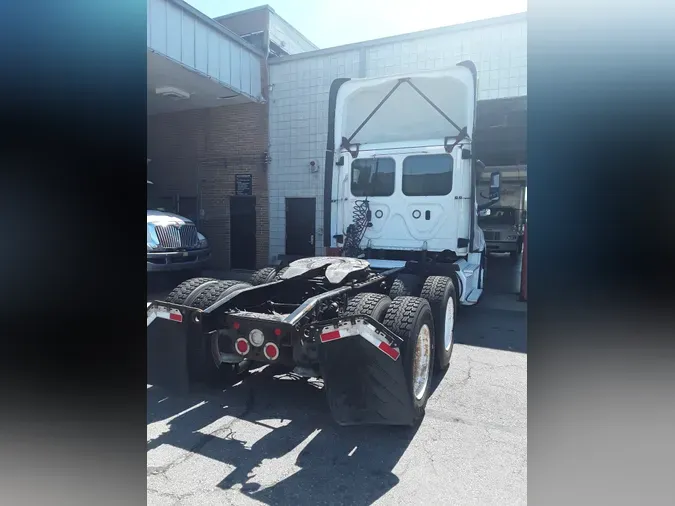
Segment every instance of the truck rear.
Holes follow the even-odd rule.
[[[163,301],[153,301],[148,308],[148,339],[161,350],[175,349],[176,360],[170,369],[159,364],[157,382],[172,383],[160,373],[182,369],[173,379],[173,387],[185,386],[193,379],[210,381],[231,377],[252,364],[278,364],[299,376],[323,378],[328,404],[335,420],[342,425],[367,424],[413,425],[422,418],[431,387],[432,373],[449,368],[454,340],[454,323],[459,306],[476,304],[481,296],[485,269],[485,245],[477,223],[476,162],[471,146],[475,116],[476,74],[472,62],[464,62],[450,69],[387,78],[338,80],[331,86],[325,196],[325,245],[328,256],[302,259],[257,271],[248,283],[201,278],[185,281]],[[498,200],[498,187],[493,189],[493,201]]]

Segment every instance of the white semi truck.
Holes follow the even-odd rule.
[[[384,78],[335,80],[330,89],[324,201],[324,237],[327,256],[302,259],[257,271],[249,282],[196,278],[182,283],[163,301],[153,301],[148,308],[148,339],[161,348],[164,362],[157,370],[175,372],[174,380],[149,378],[149,383],[183,385],[190,380],[233,376],[252,363],[285,365],[301,376],[322,376],[330,410],[338,424],[414,424],[422,418],[431,387],[431,375],[449,366],[454,340],[454,324],[458,306],[476,304],[482,295],[485,269],[485,243],[477,223],[478,205],[476,195],[478,164],[472,146],[476,107],[476,70],[470,61],[448,69]],[[493,174],[488,205],[499,200],[499,174]],[[167,364],[169,347],[178,353],[174,367]]]

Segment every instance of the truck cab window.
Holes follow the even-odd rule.
[[[351,174],[351,191],[353,196],[358,197],[369,196],[373,197],[378,196],[391,196],[394,192],[395,161],[391,158],[368,158],[353,160]]]
[[[452,189],[453,167],[453,158],[448,154],[437,154],[433,155],[415,155],[406,157],[403,163],[402,192],[408,196],[441,196],[449,194]]]

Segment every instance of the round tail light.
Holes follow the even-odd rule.
[[[248,342],[243,338],[239,338],[235,343],[235,347],[237,352],[241,355],[245,355],[249,353],[250,349],[250,346]]]
[[[273,343],[267,343],[263,349],[264,353],[265,356],[268,360],[273,361],[277,359],[279,355],[279,348]]]

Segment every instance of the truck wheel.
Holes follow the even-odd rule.
[[[233,280],[224,280],[208,286],[192,301],[191,307],[204,310],[235,291],[252,286],[250,284],[245,282]]]
[[[454,326],[457,309],[457,291],[453,281],[450,277],[442,276],[428,276],[421,291],[421,298],[426,299],[429,303],[433,315],[435,327],[435,365],[438,372],[448,368],[454,343]]]
[[[276,267],[266,267],[257,271],[252,275],[250,280],[250,284],[256,286],[264,284],[273,281],[276,274]]]
[[[345,316],[358,315],[364,315],[369,316],[381,323],[392,301],[387,295],[375,293],[360,293],[349,300],[345,312]]]
[[[199,277],[186,280],[180,284],[170,292],[165,301],[170,303],[182,305],[189,305],[188,298],[191,298],[190,302],[195,298],[190,296],[196,293],[195,297],[204,289],[208,286],[217,282],[218,281],[212,278]]]
[[[216,357],[215,353],[219,353],[221,341],[217,340],[218,348],[214,349],[215,344],[211,339],[219,339],[214,336],[204,335],[199,343],[192,343],[188,348],[188,367],[191,377],[210,384],[233,380],[236,376],[238,371],[236,364],[221,363]],[[252,286],[248,283],[232,280],[224,280],[208,286],[192,301],[192,307],[204,310],[235,291]],[[233,350],[223,350],[227,352],[233,352]]]
[[[419,296],[421,287],[421,280],[418,276],[409,274],[401,274],[396,277],[389,292],[389,296],[393,299],[402,296]]]
[[[287,271],[289,267],[287,266],[285,267],[284,267],[280,270],[279,271],[274,278],[275,281],[280,280],[282,275]]]
[[[430,391],[434,356],[434,321],[430,305],[424,298],[405,296],[395,298],[387,310],[383,323],[386,327],[404,340],[401,347],[404,372],[408,386],[414,410],[414,421],[416,422],[423,417]]]

